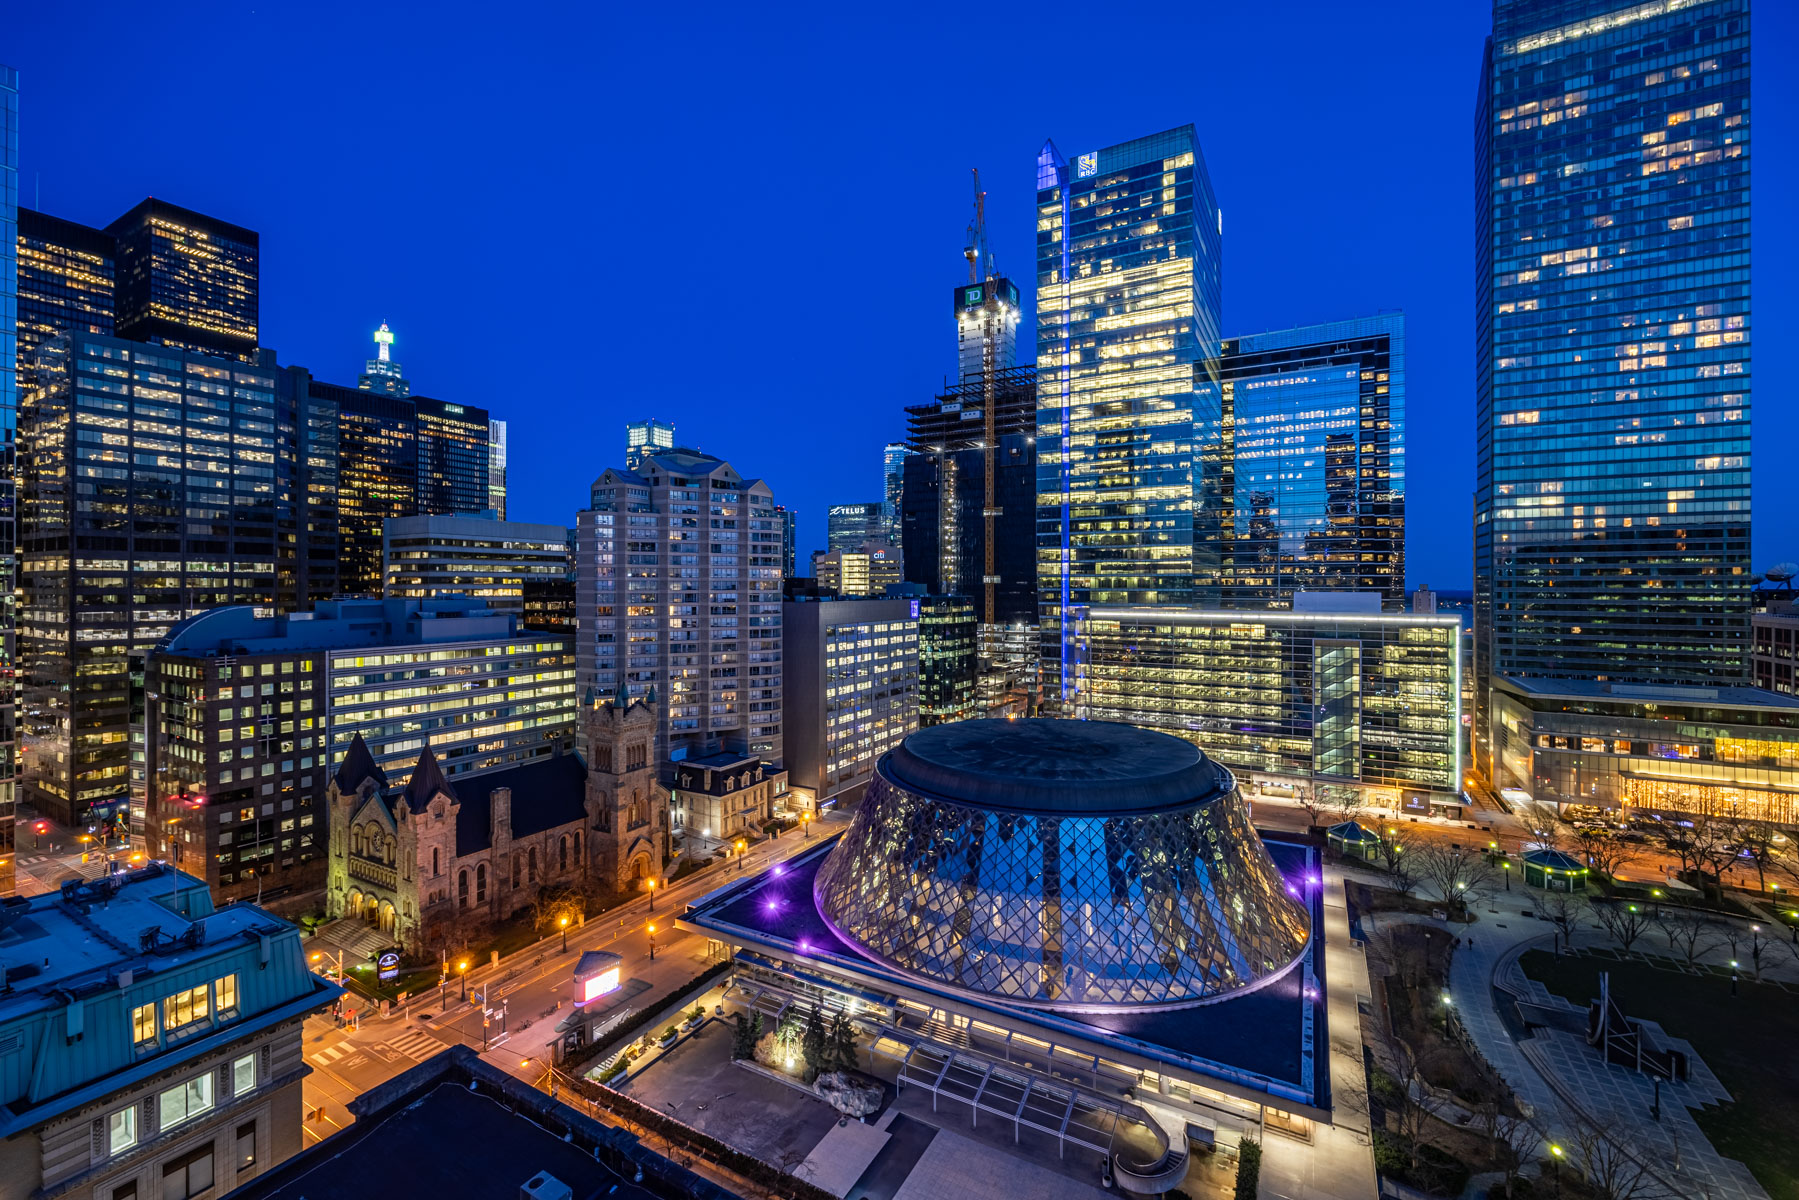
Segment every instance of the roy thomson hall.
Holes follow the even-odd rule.
[[[1273,1129],[1305,1141],[1325,1135],[1331,1123],[1330,1040],[1326,1032],[1322,888],[1316,847],[1258,836],[1232,776],[1189,742],[1154,731],[1101,721],[1026,719],[957,722],[919,730],[882,758],[847,832],[790,860],[723,887],[689,907],[677,923],[736,955],[732,1001],[779,1021],[815,1007],[848,1014],[868,1038],[878,1071],[983,1124],[994,1120],[1071,1150],[1107,1154],[1126,1191],[1157,1195],[1184,1179],[1189,1154]]]

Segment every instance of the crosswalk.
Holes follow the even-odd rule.
[[[421,1030],[411,1029],[386,1040],[388,1045],[403,1054],[418,1061],[425,1061],[447,1048],[442,1041]]]
[[[322,1067],[328,1067],[349,1053],[353,1052],[348,1042],[339,1042],[331,1046],[310,1054],[306,1057],[316,1065]]]

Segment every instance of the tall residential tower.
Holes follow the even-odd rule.
[[[1750,628],[1750,1],[1498,0],[1481,70],[1476,123],[1476,491],[1474,500],[1476,760],[1484,771],[1501,750],[1488,718],[1489,691],[1499,676],[1547,677],[1627,684],[1734,683],[1745,680]]]

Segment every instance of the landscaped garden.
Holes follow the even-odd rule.
[[[1694,974],[1662,968],[1645,961],[1530,951],[1519,960],[1526,974],[1580,1007],[1598,996],[1600,971],[1609,972],[1611,993],[1632,1017],[1656,1021],[1669,1036],[1687,1039],[1734,1099],[1732,1104],[1694,1111],[1695,1119],[1719,1153],[1745,1163],[1774,1200],[1799,1200],[1799,1138],[1793,1137],[1793,1115],[1799,1112],[1799,1075],[1791,1069],[1799,1036],[1799,995],[1776,983],[1739,979],[1734,996],[1729,978],[1716,973]]]

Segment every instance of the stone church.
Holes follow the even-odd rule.
[[[393,786],[358,734],[328,784],[329,837],[326,906],[331,917],[358,917],[382,929],[410,951],[447,943],[530,906],[544,886],[632,890],[661,875],[668,853],[668,795],[657,782],[652,752],[657,724],[654,695],[636,702],[621,694],[583,703],[580,714],[589,755],[561,754],[498,770],[447,780],[428,747],[402,786]]]

